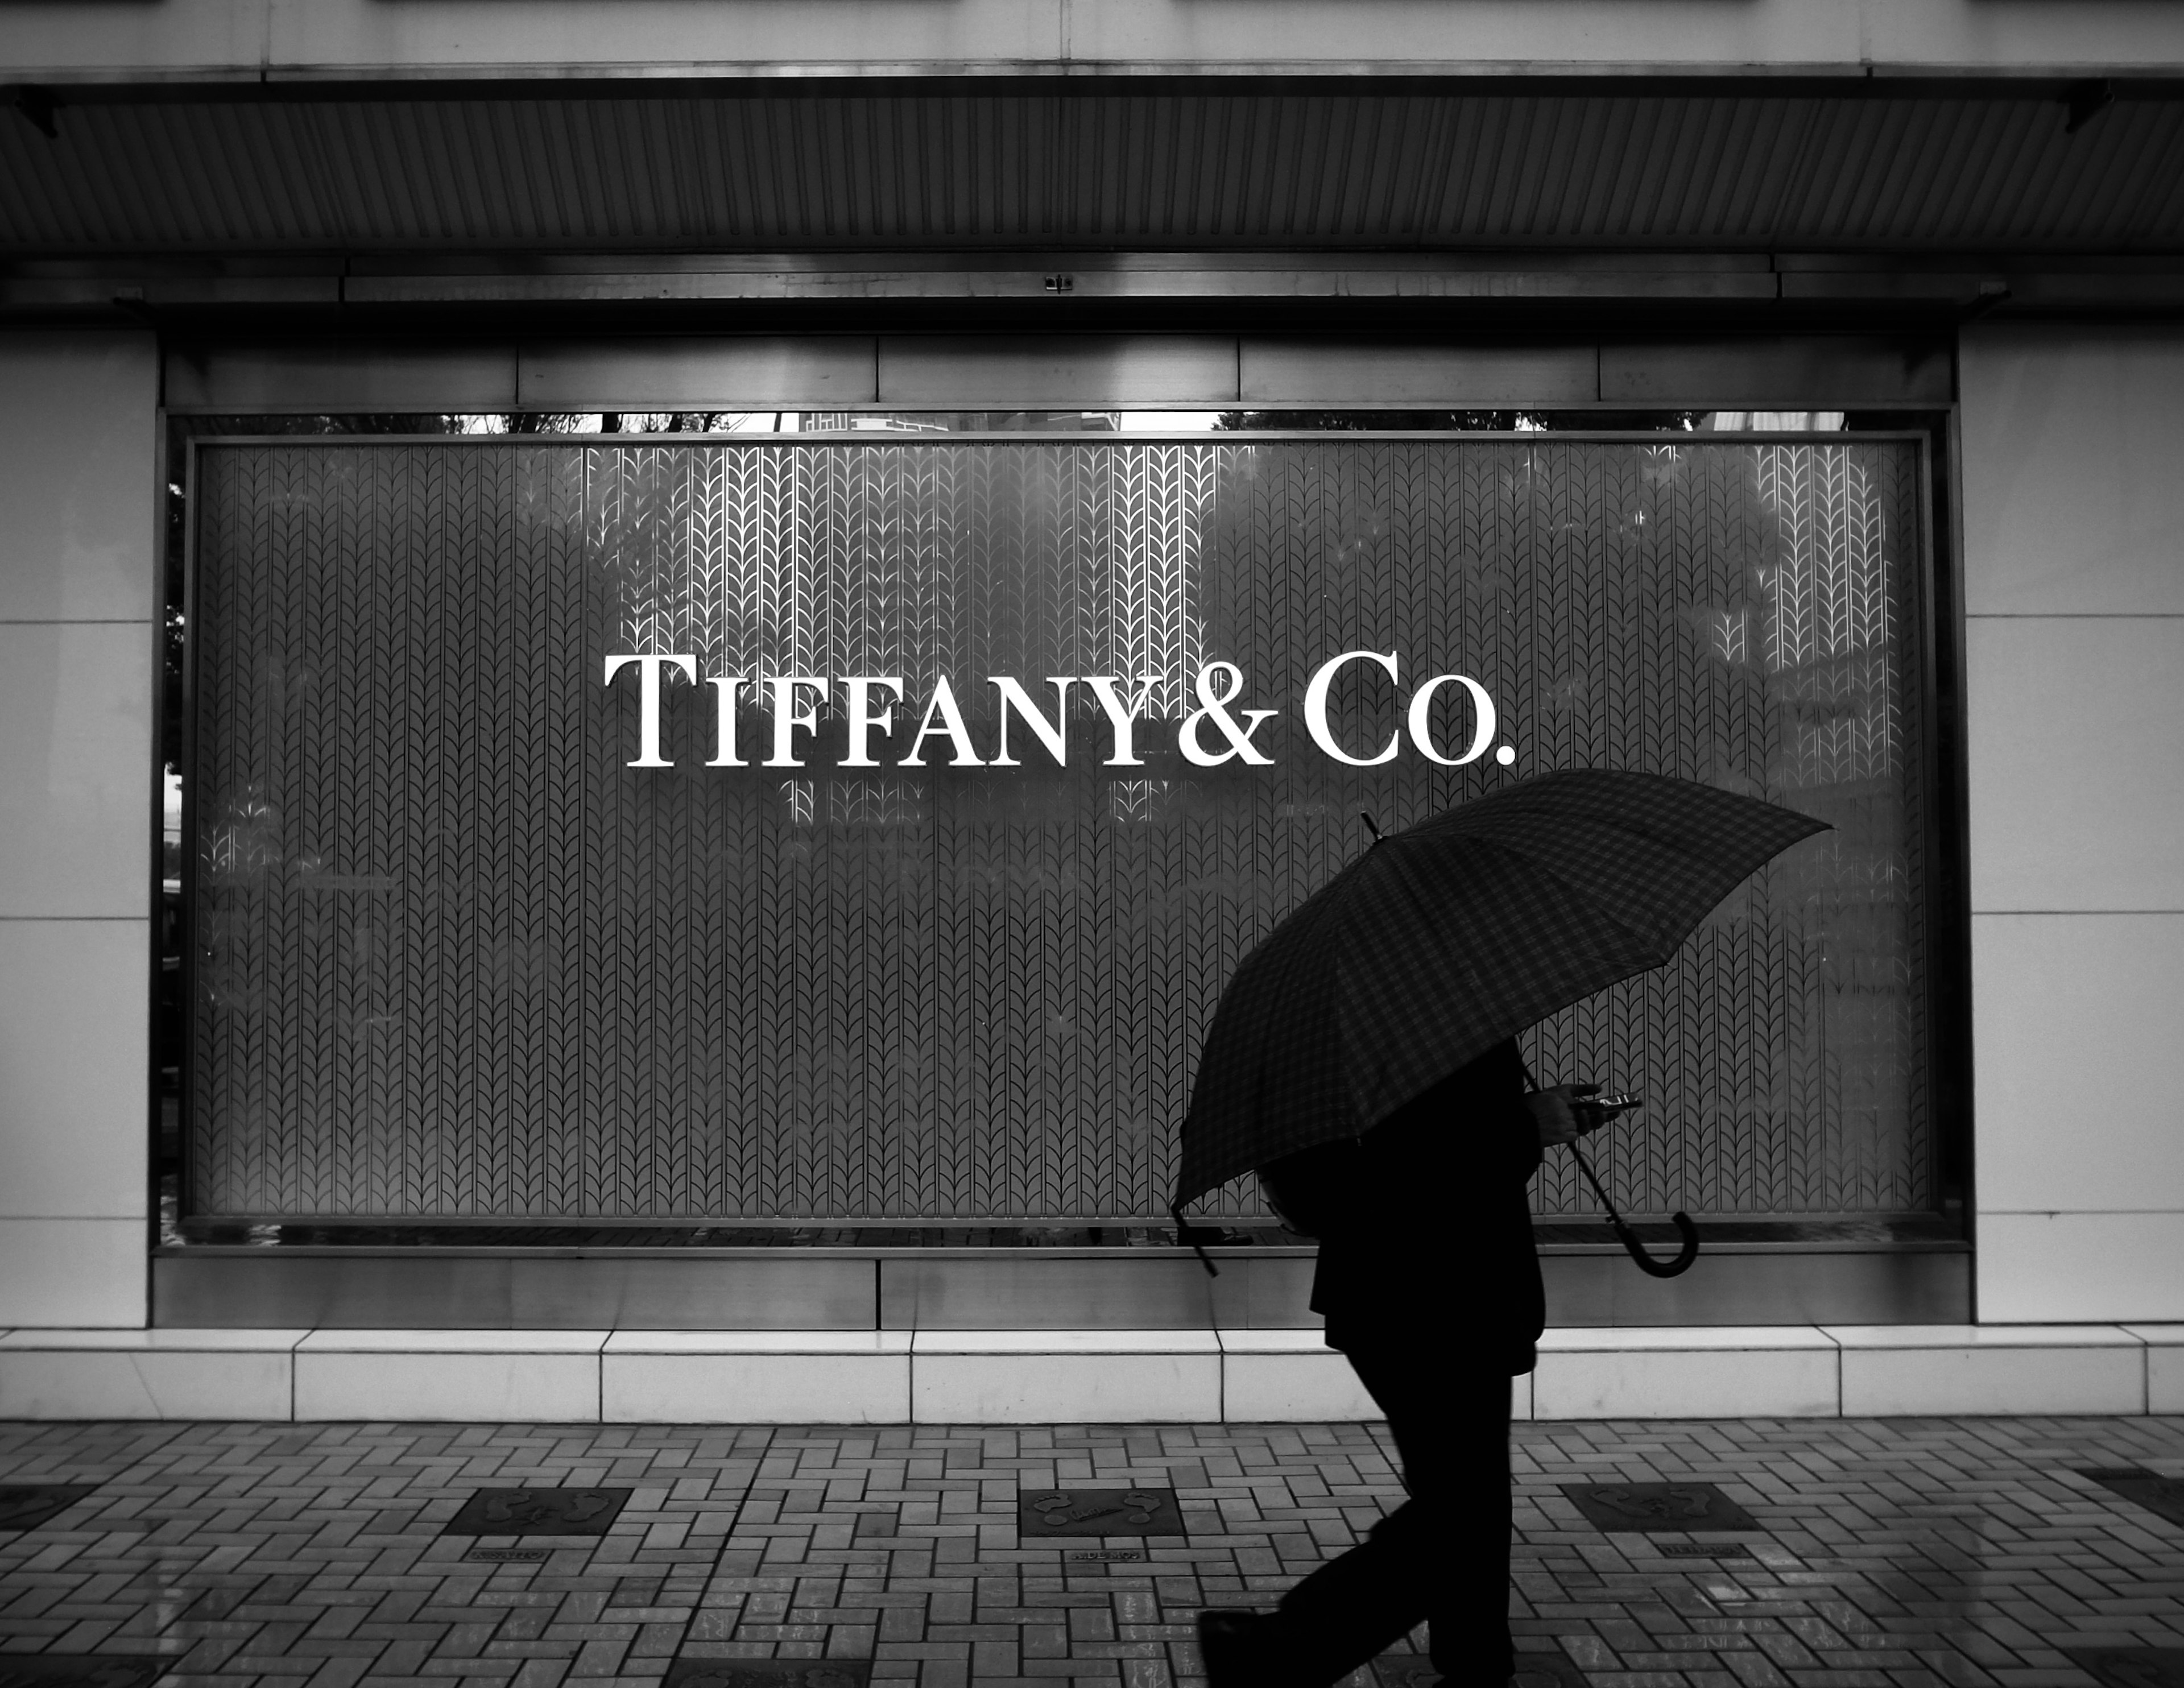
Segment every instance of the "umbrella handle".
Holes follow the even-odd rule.
[[[1666,1264],[1652,1257],[1631,1227],[1617,1213],[1599,1182],[1574,1140],[1567,1145],[1606,1212],[1607,1218],[1631,1258],[1642,1272],[1659,1279],[1682,1275],[1694,1263],[1701,1248],[1697,1229],[1686,1213],[1679,1211],[1671,1217],[1681,1240],[1680,1252]]]
[[[1642,1272],[1657,1278],[1673,1278],[1687,1271],[1696,1260],[1701,1249],[1697,1229],[1686,1214],[1679,1211],[1671,1217],[1682,1240],[1680,1251],[1673,1261],[1664,1263],[1651,1256],[1634,1231],[1618,1217],[1611,1220],[1621,1241],[1635,1263]]]

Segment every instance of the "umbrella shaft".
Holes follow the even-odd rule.
[[[1619,1228],[1623,1223],[1587,1161],[1573,1141],[1567,1145],[1606,1212],[1608,1222]]]

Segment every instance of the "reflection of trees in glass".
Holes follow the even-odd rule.
[[[1490,409],[1459,410],[1365,410],[1351,409],[1241,410],[1222,412],[1215,426],[1223,432],[1343,432],[1362,431],[1485,432],[1692,432],[1711,414],[1704,411],[1643,411]]]
[[[1146,716],[1172,718],[1187,706],[1200,643],[1190,596],[1199,540],[1222,448],[1209,443],[1150,443],[1128,452],[1066,449],[1037,454],[967,443],[905,459],[894,439],[868,453],[833,445],[694,443],[685,450],[594,445],[587,470],[594,562],[620,595],[620,649],[694,655],[704,677],[891,675],[903,677],[913,719],[940,676],[950,678],[966,716],[983,722],[995,713],[988,676],[1017,676],[1046,704],[1045,675],[1156,677]],[[1070,717],[1089,723],[1105,719],[1081,685],[1069,699]],[[1054,567],[1056,537],[1078,563],[1065,571]],[[838,690],[824,713],[839,717]]]
[[[1760,447],[1756,453],[1760,495],[1778,520],[1779,538],[1763,572],[1768,610],[1765,660],[1793,714],[1795,783],[1880,778],[1895,772],[1901,733],[1895,689],[1887,531],[1883,496],[1858,452],[1847,447]]]
[[[437,413],[379,413],[365,415],[248,415],[176,416],[170,418],[168,438],[163,661],[161,711],[161,755],[165,772],[181,773],[182,680],[186,631],[185,569],[187,504],[184,478],[189,440],[219,436],[341,436],[447,435],[463,432],[463,417]]]

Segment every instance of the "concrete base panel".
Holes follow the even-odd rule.
[[[2121,1326],[1983,1326],[1840,1328],[1826,1332],[1841,1345],[1843,1412],[1851,1417],[1958,1415],[2135,1414],[2146,1412],[2148,1345]]]
[[[1534,1418],[1546,1419],[1834,1417],[1841,1412],[1839,1346],[1817,1329],[1789,1327],[1635,1331],[1551,1330],[1544,1335],[1533,1380]]]
[[[295,1418],[300,1420],[597,1422],[600,1416],[600,1352],[608,1332],[421,1331],[315,1331],[295,1348]]]
[[[1268,1330],[710,1333],[401,1330],[81,1330],[0,1333],[0,1418],[581,1423],[1051,1423],[1356,1422],[1378,1416],[1346,1363],[1310,1332]],[[1536,1373],[1513,1382],[1513,1416],[1520,1420],[2184,1413],[2184,1327],[1958,1326],[1696,1328],[1628,1332],[1550,1330]]]
[[[1215,1334],[1208,1331],[920,1332],[912,1339],[911,1419],[918,1423],[1058,1423],[1089,1412],[1091,1423],[1221,1421],[1223,1352]]]
[[[703,1423],[901,1423],[911,1418],[911,1338],[896,1332],[760,1333],[618,1333],[606,1343],[602,1357],[602,1416],[606,1422]]]
[[[310,1333],[302,1330],[14,1330],[0,1336],[0,1419],[287,1420],[294,1418],[292,1350]]]

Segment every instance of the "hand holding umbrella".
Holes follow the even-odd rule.
[[[1536,1108],[1542,1145],[1568,1147],[1628,1253],[1641,1271],[1661,1279],[1681,1275],[1695,1261],[1701,1247],[1696,1227],[1681,1211],[1671,1216],[1682,1245],[1675,1258],[1665,1263],[1653,1258],[1630,1225],[1620,1217],[1577,1144],[1577,1139],[1642,1106],[1641,1099],[1624,1094],[1600,1095],[1598,1085],[1559,1087],[1572,1093],[1568,1123],[1547,1117],[1551,1111]],[[1527,1101],[1537,1101],[1557,1095],[1557,1091],[1535,1091]]]

